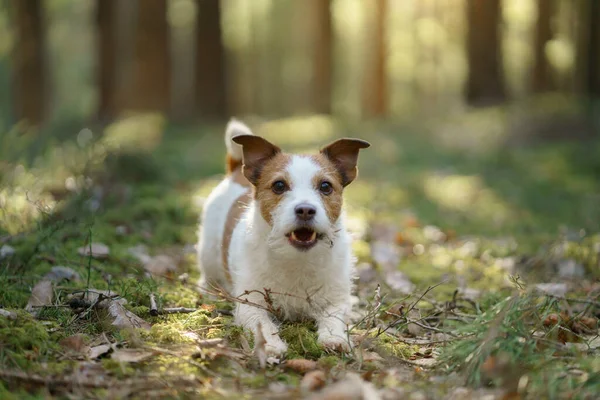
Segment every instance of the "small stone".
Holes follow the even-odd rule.
[[[82,247],[78,249],[78,253],[82,256],[91,257],[99,259],[104,259],[108,257],[110,252],[109,248],[105,244],[99,243],[92,243],[91,249],[89,245]]]
[[[1,247],[0,248],[0,259],[2,259],[7,258],[11,256],[15,253],[15,249],[13,247],[6,244]]]
[[[544,293],[551,295],[562,297],[566,295],[568,289],[567,284],[563,283],[540,283],[535,285],[535,288]]]

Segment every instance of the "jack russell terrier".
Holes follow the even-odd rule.
[[[319,342],[327,348],[348,351],[352,346],[346,331],[346,319],[351,307],[351,294],[354,259],[351,249],[351,238],[345,227],[342,200],[342,190],[356,178],[359,150],[371,146],[367,141],[346,138],[335,141],[314,155],[298,155],[285,153],[280,148],[256,135],[243,123],[232,119],[226,128],[225,139],[227,150],[226,168],[227,176],[210,194],[204,206],[198,251],[201,274],[200,287],[207,292],[220,287],[239,300],[234,314],[236,323],[251,330],[256,336],[259,328],[265,339],[265,348],[268,354],[278,356],[286,353],[287,345],[278,335],[278,326],[269,311],[277,310],[283,320],[313,319],[317,322]]]

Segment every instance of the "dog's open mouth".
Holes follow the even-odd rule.
[[[305,250],[310,248],[314,246],[317,242],[320,236],[317,232],[309,228],[304,227],[295,230],[291,232],[287,235],[289,242],[295,247],[299,249]]]

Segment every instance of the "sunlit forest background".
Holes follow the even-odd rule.
[[[129,111],[158,111],[177,122],[250,115],[277,117],[316,113],[354,119],[377,118],[422,118],[462,112],[468,107],[509,103],[541,94],[555,94],[545,104],[569,115],[599,93],[599,63],[598,4],[589,0],[493,0],[480,2],[460,0],[331,0],[224,0],[153,0],[135,1],[3,0],[0,4],[0,46],[1,122],[4,128],[21,120],[46,124],[67,119],[84,121],[109,120]]]
[[[596,399],[600,387],[600,0],[0,0],[0,398],[299,398],[314,394],[313,399]],[[359,137],[372,143],[359,156],[360,175],[343,193],[358,266],[348,337],[355,349],[344,355],[323,350],[311,322],[283,323],[279,332],[290,348],[283,359],[265,363],[259,340],[233,324],[232,309],[239,300],[216,292],[217,301],[199,292],[196,253],[198,221],[206,197],[224,176],[224,127],[231,116],[243,120],[258,134],[289,151],[313,151],[341,136]]]

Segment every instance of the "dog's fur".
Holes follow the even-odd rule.
[[[201,274],[200,286],[208,292],[219,286],[234,296],[262,306],[281,310],[281,317],[288,320],[311,318],[317,322],[319,342],[330,348],[350,349],[350,342],[345,332],[347,314],[349,310],[354,260],[351,251],[351,239],[344,225],[344,214],[342,208],[342,191],[357,175],[356,163],[360,149],[369,147],[369,143],[356,139],[340,139],[325,147],[316,155],[289,155],[259,136],[254,136],[247,126],[236,120],[231,120],[226,129],[225,142],[228,150],[226,167],[228,175],[212,192],[205,203],[198,249]],[[261,326],[268,354],[281,355],[288,347],[278,335],[278,326],[264,308],[238,302],[235,313],[236,323],[256,332]],[[270,292],[271,305],[267,304],[264,294],[266,288]]]

